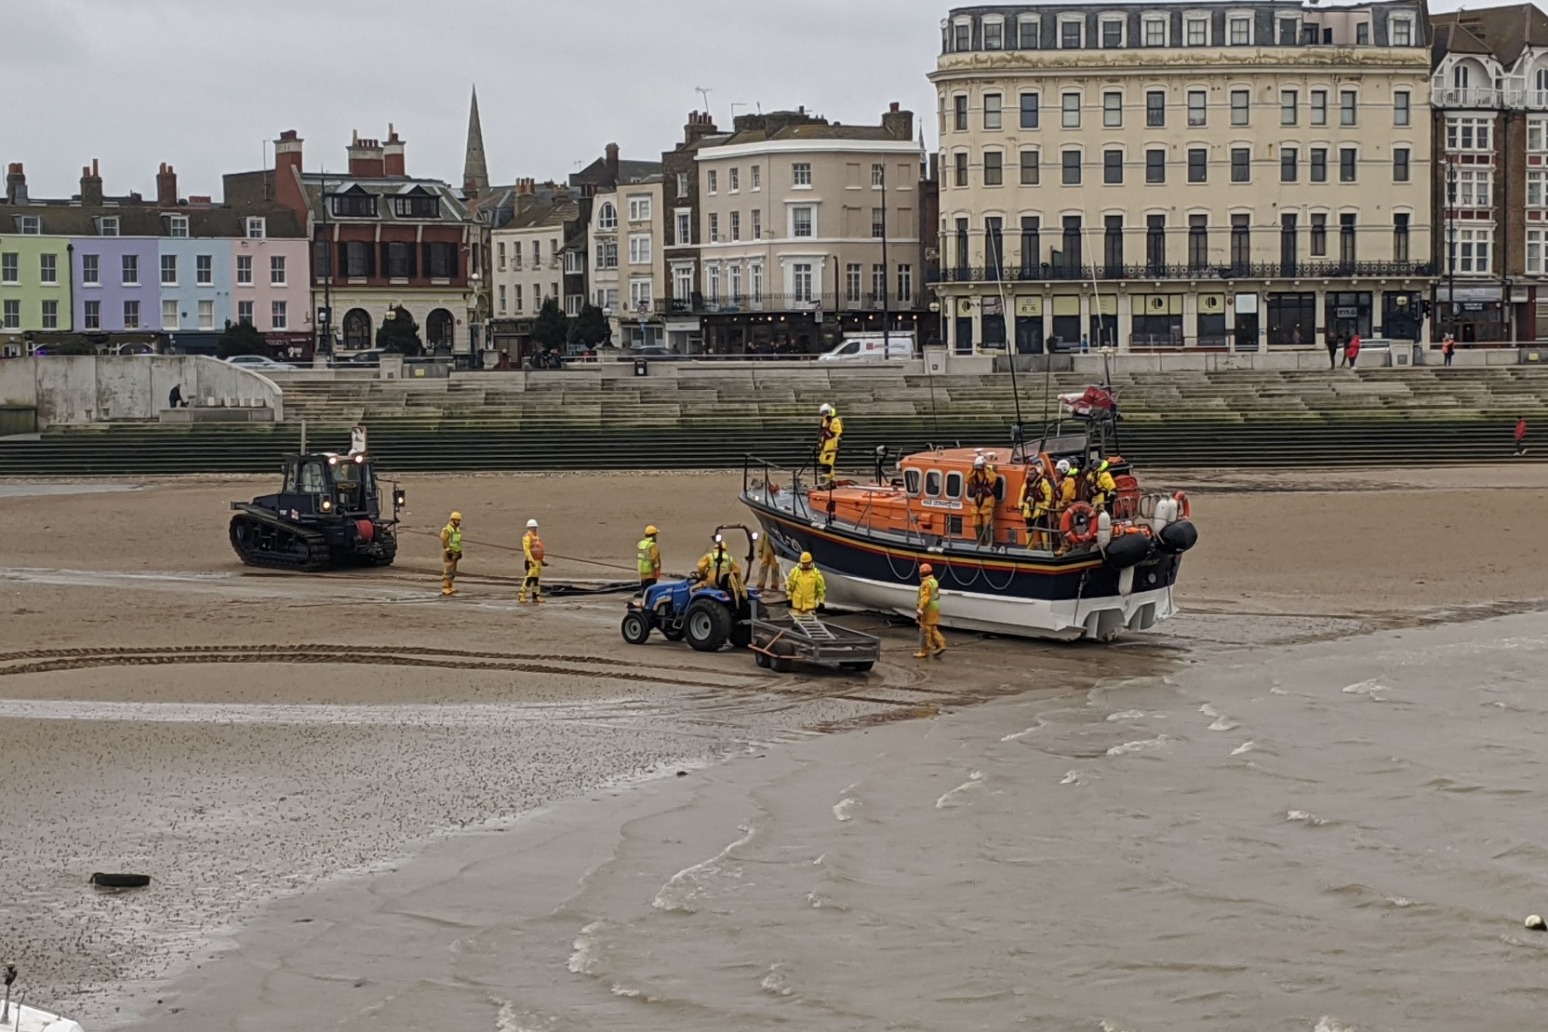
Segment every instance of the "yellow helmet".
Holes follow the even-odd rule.
[[[658,529],[653,525],[648,525],[644,532],[646,536],[656,536],[658,533]]]
[[[462,514],[458,511],[453,511],[450,515],[449,519],[452,521],[460,521],[462,518]]]
[[[810,552],[803,552],[800,556],[799,561],[804,564],[811,563],[813,558]]]

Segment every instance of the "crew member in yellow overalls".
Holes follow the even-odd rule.
[[[1036,550],[1049,550],[1050,517],[1055,501],[1054,486],[1042,462],[1038,462],[1029,468],[1021,492],[1020,507],[1026,525],[1028,546]]]
[[[1106,511],[1110,513],[1113,498],[1116,493],[1116,484],[1109,470],[1109,462],[1104,459],[1089,470],[1086,475],[1090,505],[1099,512]]]
[[[821,418],[820,433],[818,445],[818,466],[819,486],[832,486],[835,480],[835,468],[843,427],[842,421],[832,404],[824,403],[819,410]]]
[[[726,550],[721,536],[717,534],[714,539],[714,548],[702,557],[697,566],[699,584],[696,588],[718,587],[738,597],[742,595],[744,589],[740,567],[732,556]]]
[[[916,606],[916,616],[920,629],[920,650],[915,653],[915,658],[927,658],[933,654],[938,659],[946,650],[946,642],[939,629],[940,611],[940,589],[930,564],[922,564],[919,569],[920,581]]]
[[[641,594],[658,582],[662,566],[660,553],[657,540],[658,530],[653,524],[645,527],[644,536],[637,544],[637,570],[640,581],[640,590]]]
[[[456,594],[455,580],[458,570],[458,565],[463,554],[461,523],[462,517],[460,512],[455,511],[450,514],[449,521],[440,533],[443,555],[443,573],[442,596],[451,596]]]
[[[521,540],[526,565],[525,576],[519,595],[519,603],[542,603],[540,579],[544,563],[544,547],[538,532],[539,525],[537,519],[529,519],[526,524],[526,532]]]
[[[788,604],[791,615],[796,618],[812,615],[820,605],[825,604],[826,592],[825,581],[822,574],[813,564],[813,556],[808,552],[802,552],[798,565],[792,569],[787,579],[785,588],[788,598]]]
[[[977,544],[984,546],[992,546],[994,542],[994,512],[997,501],[995,494],[995,485],[997,474],[993,466],[989,465],[983,455],[975,457],[973,469],[966,482],[966,495],[974,503]]]
[[[1081,478],[1068,459],[1062,459],[1056,464],[1055,471],[1059,478],[1058,487],[1058,502],[1053,513],[1051,522],[1058,526],[1062,521],[1063,513],[1069,509],[1079,498]],[[1069,549],[1061,533],[1055,554],[1062,555]]]
[[[759,563],[757,587],[763,590],[774,590],[779,588],[779,567],[777,555],[768,536],[764,535],[759,539],[758,555]]]

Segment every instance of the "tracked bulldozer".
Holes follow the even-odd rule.
[[[344,566],[387,566],[393,562],[397,551],[396,529],[406,496],[396,483],[388,483],[391,516],[383,516],[382,482],[377,479],[367,447],[366,428],[353,427],[348,454],[324,452],[286,456],[282,491],[245,502],[233,502],[229,533],[232,547],[245,565],[302,571],[317,571]]]

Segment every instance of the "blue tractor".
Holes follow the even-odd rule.
[[[728,577],[715,585],[694,578],[661,582],[647,589],[642,596],[631,599],[621,625],[622,636],[629,644],[645,644],[654,628],[670,641],[686,640],[694,650],[713,652],[728,644],[743,649],[751,642],[751,605],[759,593]],[[749,545],[746,568],[751,570],[758,534],[743,525],[717,527],[714,542],[721,546],[725,531],[740,530],[745,534]]]

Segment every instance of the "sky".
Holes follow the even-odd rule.
[[[490,176],[497,184],[523,177],[560,180],[617,141],[625,158],[654,160],[680,140],[687,112],[707,108],[723,128],[736,113],[804,107],[837,122],[875,124],[892,100],[922,117],[928,144],[934,145],[934,92],[926,78],[939,50],[939,23],[952,4],[929,0],[105,0],[0,0],[0,78],[11,84],[0,110],[0,163],[23,162],[33,197],[67,197],[78,191],[81,166],[99,158],[106,193],[153,195],[160,162],[176,167],[181,194],[221,195],[221,173],[268,167],[272,140],[286,128],[300,132],[307,170],[342,170],[352,130],[380,140],[391,122],[405,142],[408,174],[461,183],[470,90],[477,86]],[[1455,0],[1439,0],[1431,10],[1459,7]]]

